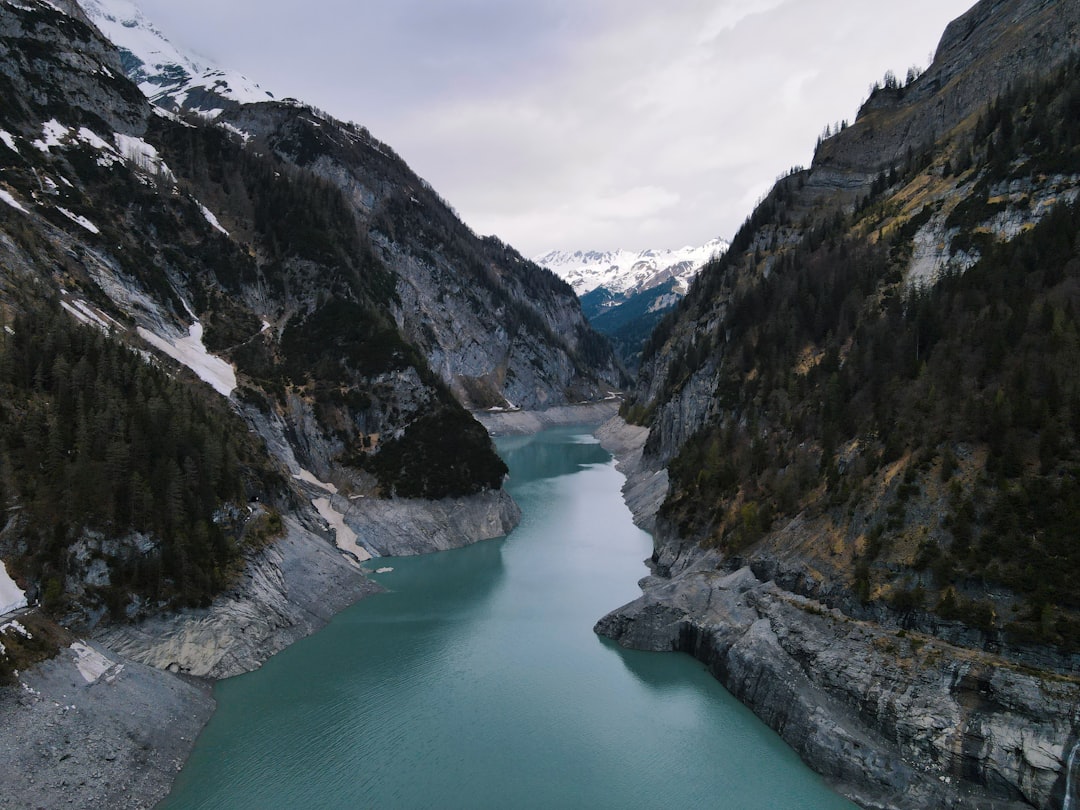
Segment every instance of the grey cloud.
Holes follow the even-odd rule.
[[[775,177],[793,164],[809,162],[816,137],[826,124],[853,117],[870,84],[890,68],[902,74],[911,63],[923,65],[948,21],[964,11],[972,0],[913,0],[899,5],[850,0],[689,0],[663,4],[641,0],[438,0],[346,2],[342,0],[184,0],[138,0],[148,16],[178,42],[244,72],[275,93],[298,96],[340,117],[363,123],[405,157],[481,233],[495,233],[529,255],[547,249],[671,247],[731,235]]]

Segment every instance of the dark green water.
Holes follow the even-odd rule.
[[[592,625],[604,613],[636,597],[652,541],[633,525],[619,493],[622,481],[604,450],[581,431],[559,430],[498,443],[511,471],[510,490],[523,509],[523,523],[506,539],[421,558],[378,561],[395,569],[377,577],[391,592],[366,599],[338,616],[326,629],[275,656],[259,671],[220,683],[215,692],[219,706],[165,804],[168,810],[189,808],[730,808],[734,810],[828,810],[854,807],[831,792],[775,735],[735,700],[688,655],[627,652],[593,634]]]

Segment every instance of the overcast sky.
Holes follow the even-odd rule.
[[[176,44],[245,74],[279,97],[294,96],[342,119],[360,122],[393,148],[450,203],[477,233],[497,235],[531,257],[549,249],[673,248],[731,236],[781,172],[810,162],[816,137],[827,124],[854,117],[871,84],[891,68],[902,79],[909,66],[925,67],[947,23],[973,5],[973,0],[670,0],[281,0],[136,0],[147,16]]]

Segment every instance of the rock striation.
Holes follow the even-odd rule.
[[[628,477],[623,493],[638,523],[654,531],[653,575],[641,580],[642,597],[598,620],[595,631],[631,649],[686,652],[701,660],[728,690],[758,715],[839,791],[866,808],[989,808],[1009,810],[1060,807],[1067,787],[1067,761],[1078,736],[1080,686],[1070,674],[1053,677],[1005,657],[944,641],[938,636],[857,618],[754,572],[769,569],[759,559],[753,567],[681,540],[662,520],[656,529],[656,513],[667,487],[642,462],[648,431],[614,419],[597,432],[604,446],[615,454]],[[788,570],[783,566],[773,561],[772,571]]]
[[[98,630],[96,640],[125,657],[164,670],[204,678],[223,679],[256,669],[276,652],[323,627],[339,611],[381,588],[362,576],[359,566],[345,557],[320,536],[287,517],[285,538],[250,555],[240,582],[213,601],[211,607],[151,618],[135,625],[111,625]]]

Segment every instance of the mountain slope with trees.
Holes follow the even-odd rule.
[[[4,333],[0,353],[0,490],[8,516],[0,534],[0,554],[19,586],[51,616],[88,630],[211,605],[252,585],[244,571],[282,538],[324,545],[336,535],[310,507],[322,495],[344,525],[363,520],[364,496],[390,499],[403,510],[446,510],[449,499],[467,499],[482,525],[509,530],[517,510],[501,488],[506,468],[466,406],[559,404],[608,394],[620,374],[608,344],[588,328],[570,288],[497,240],[473,236],[440,198],[385,146],[363,132],[294,102],[233,106],[229,122],[155,108],[123,74],[125,61],[75,4],[29,1],[0,5],[0,319]],[[378,551],[379,537],[337,538],[338,547],[360,559]],[[447,330],[463,308],[472,318],[448,341]],[[476,538],[439,537],[443,547]]]
[[[606,631],[629,642],[648,611],[674,611],[688,627],[673,643],[708,660],[720,678],[786,735],[806,758],[867,804],[916,807],[948,801],[964,806],[1056,806],[1064,789],[1070,749],[1079,731],[1066,708],[1080,697],[1072,680],[1080,660],[1080,611],[1072,587],[1080,557],[1075,537],[1079,448],[1080,378],[1077,372],[1080,160],[1075,121],[1080,96],[1077,9],[1066,4],[982,1],[948,28],[931,68],[901,84],[891,74],[878,86],[854,123],[820,143],[813,164],[782,179],[743,225],[728,253],[705,268],[677,311],[656,329],[645,349],[638,387],[624,414],[651,427],[645,465],[668,470],[671,487],[657,517],[656,570],[669,578],[642,602],[607,620]],[[680,582],[745,568],[763,594],[758,616],[769,618],[783,648],[758,651],[766,683],[794,657],[804,689],[839,705],[835,720],[870,736],[887,765],[844,771],[823,742],[813,742],[815,721],[791,694],[784,709],[770,708],[735,678],[733,630],[706,611],[674,607]],[[865,629],[845,681],[808,666],[816,633],[839,638],[850,621]],[[973,691],[947,674],[962,671],[1024,672],[1026,697],[990,680]],[[709,603],[719,605],[730,587],[715,581]],[[918,725],[952,717],[932,735]],[[913,639],[904,654],[896,637]],[[1018,736],[1029,742],[1008,754]],[[1056,753],[1043,759],[1032,746]],[[956,779],[959,793],[941,786]]]

